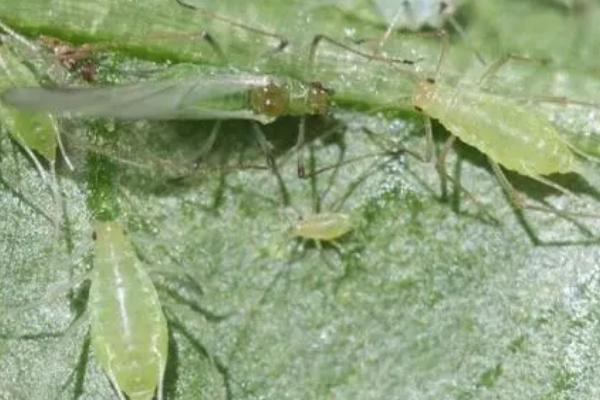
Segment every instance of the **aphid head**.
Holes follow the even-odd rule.
[[[286,113],[289,107],[289,93],[286,88],[273,82],[270,82],[266,85],[251,89],[250,94],[250,105],[253,112],[259,115],[265,115],[274,118],[278,117]]]
[[[320,82],[311,82],[309,88],[308,94],[306,99],[308,107],[312,115],[324,115],[328,113],[329,107],[330,96],[333,94],[333,90],[325,88]]]

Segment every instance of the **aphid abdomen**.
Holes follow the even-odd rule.
[[[329,241],[339,238],[353,229],[352,222],[348,215],[340,213],[319,213],[307,217],[301,221],[293,228],[293,235],[309,239]]]
[[[132,400],[149,400],[153,398],[156,388],[160,388],[167,356],[168,339],[167,324],[155,288],[136,255],[133,247],[118,224],[114,222],[98,222],[95,226],[96,239],[94,257],[94,267],[89,298],[89,306],[91,317],[91,335],[95,358],[105,371],[117,389],[123,392]]]
[[[477,148],[496,162],[509,169],[527,176],[537,176],[558,173],[580,172],[580,165],[575,155],[552,123],[533,109],[526,107],[508,98],[472,90],[456,89],[436,83],[424,81],[418,85],[413,97],[413,104],[429,116],[438,120],[450,132],[466,143]]]

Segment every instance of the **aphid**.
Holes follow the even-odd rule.
[[[56,158],[57,139],[58,131],[54,120],[49,114],[36,114],[21,110],[17,110],[5,104],[0,104],[0,114],[1,120],[11,136],[27,150],[32,150],[36,152],[52,164]],[[13,86],[36,85],[36,80],[34,76],[6,45],[0,45],[0,87],[0,91]],[[32,159],[36,158],[32,154]]]
[[[349,215],[337,212],[324,212],[303,217],[292,229],[292,235],[307,239],[331,242],[345,235],[353,229],[353,224]]]
[[[152,400],[156,391],[158,400],[162,399],[164,373],[168,351],[168,334],[167,325],[155,287],[136,255],[134,248],[117,222],[96,222],[94,226],[95,241],[94,254],[94,268],[91,273],[91,285],[88,304],[90,313],[91,333],[91,341],[96,359],[107,374],[121,400],[125,400],[124,392],[130,400]]]
[[[97,117],[109,117],[121,119],[142,119],[163,120],[186,119],[245,119],[267,124],[284,115],[298,116],[313,115],[327,115],[330,103],[330,91],[317,82],[305,83],[295,79],[266,75],[242,73],[230,74],[214,74],[182,80],[165,80],[121,86],[98,88],[70,88],[64,89],[16,88],[5,91],[2,95],[3,101],[20,109],[30,111],[42,111],[61,114],[71,113],[78,116]],[[270,164],[274,165],[270,150],[270,145],[256,125],[254,132]],[[304,137],[304,124],[300,123],[297,148],[302,144]],[[218,129],[214,129],[208,143],[214,142],[214,138],[218,133]],[[202,151],[207,152],[211,148],[207,148]],[[302,175],[302,166],[298,171]]]
[[[463,86],[451,86],[436,79],[424,76],[411,71],[398,69],[415,83],[410,97],[412,107],[424,116],[428,148],[427,154],[423,159],[428,160],[433,156],[433,147],[431,119],[437,119],[451,134],[437,163],[443,183],[449,177],[445,170],[445,157],[457,137],[485,154],[500,184],[507,194],[512,204],[518,209],[527,208],[568,216],[572,214],[548,207],[535,206],[525,202],[524,196],[515,189],[505,175],[501,167],[521,174],[564,193],[568,191],[544,177],[551,174],[582,173],[581,154],[560,133],[558,129],[543,113],[512,98],[483,91],[481,85],[504,64],[514,58],[521,59],[513,56],[499,60],[488,68],[480,80],[480,86],[473,87]],[[439,74],[446,48],[445,41],[435,75]],[[561,102],[569,102],[561,98]],[[315,48],[311,50],[314,56]]]
[[[43,111],[59,114],[70,114],[87,117],[105,117],[123,119],[141,119],[164,120],[187,119],[244,119],[253,120],[266,124],[283,115],[299,116],[304,115],[322,115],[327,112],[329,105],[329,91],[317,82],[307,84],[291,78],[284,78],[268,75],[238,73],[236,74],[210,74],[192,79],[178,80],[165,80],[120,86],[97,88],[78,88],[46,89],[35,87],[7,89],[1,96],[4,101],[22,110]]]
[[[0,121],[13,139],[18,142],[23,150],[28,156],[52,194],[57,212],[54,223],[57,234],[62,206],[55,170],[56,162],[56,149],[59,148],[67,165],[71,167],[70,161],[66,156],[60,137],[58,127],[54,117],[47,113],[34,113],[17,109],[0,101]],[[15,52],[6,44],[0,43],[0,91],[14,86],[35,85],[37,80],[34,75],[22,62]],[[12,40],[33,50],[37,50],[25,39],[0,22],[0,28],[8,34]],[[48,162],[50,169],[49,175],[38,156],[39,155]]]

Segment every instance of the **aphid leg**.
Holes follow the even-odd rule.
[[[499,165],[488,156],[488,160],[497,179],[503,189],[507,195],[510,202],[519,212],[526,209],[552,214],[564,219],[572,223],[585,235],[589,237],[594,236],[590,230],[574,219],[578,217],[596,218],[600,218],[600,215],[581,213],[574,213],[558,209],[551,205],[546,203],[542,206],[537,206],[528,202],[523,194],[515,189],[506,176]],[[529,176],[534,180],[566,193],[573,194],[544,178],[534,176]],[[541,240],[536,235],[528,225],[527,230],[534,243],[540,244]]]
[[[370,60],[375,60],[402,64],[407,65],[414,65],[416,61],[408,59],[396,58],[392,58],[375,54],[367,53],[347,45],[326,35],[320,34],[314,36],[310,46],[309,57],[309,67],[311,71],[314,65],[318,46],[323,42],[327,42],[335,46],[343,49],[351,53],[353,53]]]
[[[180,6],[197,12],[208,18],[224,22],[236,27],[242,29],[276,40],[278,43],[275,49],[271,50],[273,52],[278,52],[283,50],[289,43],[287,39],[276,33],[253,27],[233,19],[221,15],[203,7],[198,7],[185,2],[182,0],[175,0]]]
[[[452,27],[466,44],[466,45],[475,55],[475,56],[482,65],[488,65],[484,58],[481,54],[472,44],[468,34],[455,18],[453,16],[449,16],[448,21]]]
[[[297,171],[298,177],[303,178],[306,176],[305,166],[304,161],[304,147],[305,137],[306,123],[306,119],[303,115],[300,119],[298,136],[297,141],[294,147],[294,150],[297,154]]]
[[[268,167],[275,176],[276,177],[282,198],[282,202],[284,206],[290,205],[290,200],[289,191],[288,191],[283,178],[280,173],[276,162],[273,153],[274,146],[270,143],[259,126],[255,121],[251,123],[257,142],[265,155]]]
[[[207,42],[209,45],[217,55],[223,62],[227,62],[227,58],[221,47],[218,43],[209,32],[205,31],[202,31],[200,35],[201,39]]]
[[[213,148],[221,128],[221,121],[219,120],[215,122],[215,123],[210,133],[209,137],[206,141],[202,146],[197,157],[195,158],[194,163],[194,169],[198,169],[204,158],[210,153]]]
[[[516,54],[507,54],[494,62],[488,67],[481,77],[479,81],[479,85],[481,86],[485,85],[488,81],[490,79],[497,74],[498,71],[508,63],[513,61],[520,62],[525,62],[538,64],[541,66],[546,66],[552,61],[548,59],[540,59],[532,58],[527,56],[523,56]]]
[[[23,144],[21,147],[25,152],[32,162],[37,171],[39,176],[50,191],[51,194],[54,201],[54,205],[57,211],[52,218],[54,229],[54,234],[57,238],[60,230],[60,223],[62,211],[62,198],[60,194],[55,167],[55,161],[50,161],[50,174],[47,174],[44,168],[35,153],[27,146]],[[50,178],[47,176],[50,175]]]
[[[446,168],[446,161],[448,154],[452,148],[456,140],[456,136],[450,135],[444,144],[441,152],[437,158],[435,163],[438,173],[440,177],[441,193],[441,197],[442,201],[447,200],[447,177],[449,177]]]
[[[499,222],[476,197],[476,196],[462,186],[459,181],[449,174],[446,167],[446,159],[456,140],[456,136],[450,135],[444,144],[441,152],[436,158],[435,165],[440,179],[441,193],[440,197],[442,201],[446,201],[448,197],[447,181],[450,181],[453,185],[457,193],[464,193],[477,208],[481,214],[483,214],[490,221],[496,224]]]
[[[424,163],[430,163],[434,156],[435,146],[433,135],[433,131],[431,118],[427,117],[425,119],[425,129],[426,143],[426,147],[423,159]],[[450,146],[453,144],[451,143],[448,145]]]
[[[265,136],[263,131],[260,128],[256,122],[252,122],[252,126],[254,134],[258,144],[263,152],[266,158],[267,163],[270,168],[274,168],[276,164],[273,154],[274,146],[268,140]]]

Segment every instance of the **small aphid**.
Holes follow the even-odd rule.
[[[10,135],[26,149],[34,150],[51,163],[55,161],[58,135],[58,130],[54,120],[49,114],[36,114],[12,108],[5,104],[0,103],[0,115],[2,124],[6,126]],[[37,80],[33,74],[6,45],[0,45],[0,90],[4,90],[12,86],[35,85]]]
[[[310,215],[303,218],[292,228],[292,235],[302,238],[329,242],[337,239],[348,233],[354,228],[350,216],[346,214],[334,212],[327,212]]]
[[[167,325],[155,287],[136,255],[133,246],[117,222],[97,222],[94,226],[95,239],[94,256],[94,268],[92,272],[88,306],[90,311],[91,333],[91,341],[96,359],[108,376],[121,400],[125,400],[124,392],[130,400],[152,400],[155,394],[158,399],[162,399],[163,380],[168,351],[168,334]]]

